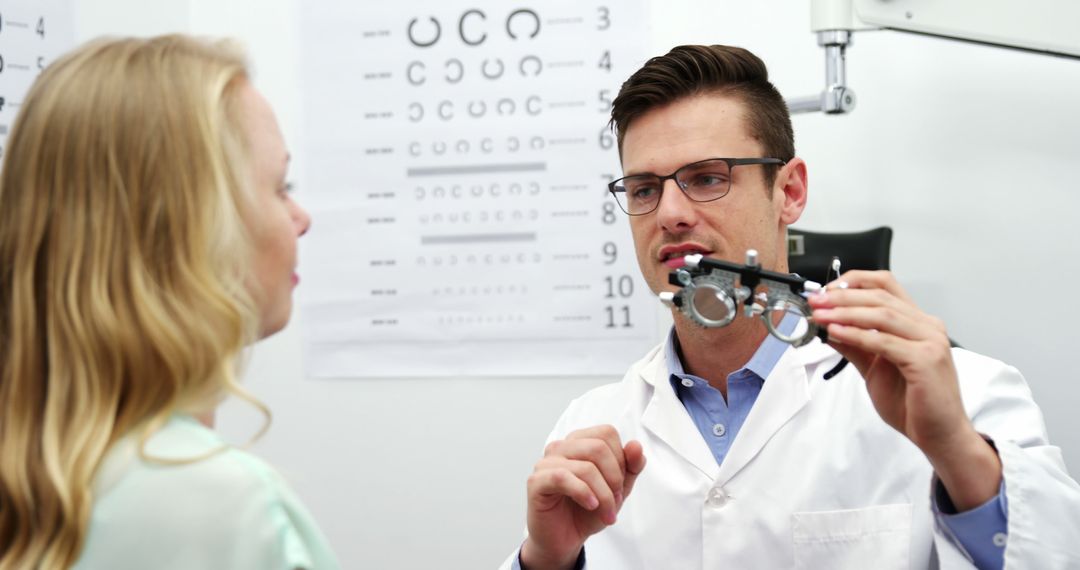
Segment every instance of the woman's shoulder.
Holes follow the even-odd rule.
[[[142,455],[136,437],[120,440],[108,454],[96,479],[93,508],[84,559],[95,560],[87,568],[123,560],[122,568],[137,568],[139,561],[154,557],[160,565],[162,552],[176,553],[175,567],[286,568],[313,568],[336,567],[325,539],[304,507],[274,469],[251,453],[228,446],[216,433],[187,416],[176,416],[149,438]]]
[[[274,494],[284,484],[278,475],[266,462],[246,451],[230,446],[214,431],[204,426],[190,416],[176,415],[149,437],[143,446],[136,433],[118,441],[106,456],[95,480],[95,498],[100,501],[115,495],[138,494],[149,494],[151,489],[157,492],[160,500],[174,502],[181,498],[189,489],[204,492]]]

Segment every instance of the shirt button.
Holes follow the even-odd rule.
[[[681,382],[684,387],[690,388],[694,386],[694,381],[688,378],[684,378]]]
[[[726,432],[726,428],[723,423],[718,423],[713,426],[713,432],[715,436],[720,437],[724,436]]]
[[[1007,534],[999,532],[994,534],[992,538],[993,544],[998,547],[1001,548],[1005,547],[1007,542]]]
[[[712,488],[709,493],[708,497],[706,501],[708,505],[717,508],[721,508],[728,502],[728,498],[721,488]]]

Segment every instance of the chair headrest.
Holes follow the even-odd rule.
[[[885,226],[862,232],[848,233],[829,233],[813,232],[792,228],[788,228],[788,249],[789,271],[797,273],[801,276],[824,284],[827,279],[828,269],[833,257],[839,257],[841,261],[841,271],[853,269],[864,269],[868,270],[889,269],[889,255],[892,236],[892,229]]]

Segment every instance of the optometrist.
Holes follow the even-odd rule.
[[[798,349],[768,334],[760,319],[740,317],[724,328],[700,328],[676,311],[670,337],[631,366],[621,382],[596,388],[572,402],[557,423],[527,485],[527,538],[502,566],[506,569],[682,570],[734,568],[889,569],[944,568],[1080,568],[1080,487],[1066,472],[1060,450],[1048,443],[1043,418],[1020,372],[1002,362],[950,346],[943,322],[920,311],[889,272],[849,271],[810,300],[815,322],[828,328],[829,344],[814,340]],[[623,85],[612,111],[625,176],[610,187],[629,218],[640,268],[654,293],[674,290],[667,278],[688,253],[741,263],[746,250],[755,249],[764,270],[787,272],[786,228],[799,219],[807,200],[806,164],[795,156],[790,117],[761,60],[744,49],[719,46],[682,46],[649,61]],[[830,381],[822,377],[845,356],[852,363]],[[787,335],[796,318],[774,323]]]

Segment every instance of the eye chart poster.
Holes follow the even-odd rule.
[[[6,148],[7,139],[25,95],[40,72],[54,59],[73,46],[73,33],[71,19],[71,3],[66,0],[6,1],[0,0],[0,158]]]
[[[614,138],[607,127],[611,103],[623,81],[649,57],[644,0],[601,1],[547,0],[532,2],[431,0],[387,3],[317,1],[302,4],[304,171],[301,197],[315,221],[302,242],[302,287],[306,364],[312,377],[509,376],[620,374],[655,341],[656,300],[640,278],[626,217],[606,192],[606,183],[620,173]]]

